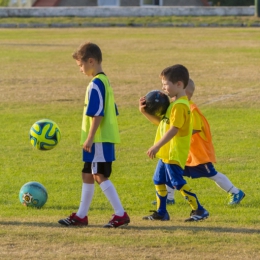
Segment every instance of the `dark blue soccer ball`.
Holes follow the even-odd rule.
[[[145,97],[146,103],[145,102],[146,106],[144,108],[145,110],[148,114],[160,117],[163,117],[165,114],[170,104],[170,99],[166,94],[159,90],[153,90],[149,92],[148,92]]]

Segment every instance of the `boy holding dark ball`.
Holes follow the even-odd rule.
[[[147,154],[151,159],[157,157],[159,160],[153,178],[156,190],[157,198],[157,209],[152,215],[146,216],[142,219],[149,220],[159,220],[163,221],[171,219],[170,218],[166,208],[167,192],[166,185],[174,187],[181,192],[190,205],[192,209],[190,216],[184,221],[198,221],[206,218],[210,215],[199,202],[196,195],[192,191],[183,177],[183,172],[189,151],[192,129],[191,115],[189,101],[186,95],[185,90],[189,80],[189,73],[186,67],[178,64],[173,66],[165,68],[160,74],[162,85],[162,90],[171,98],[175,97],[175,101],[171,103],[166,112],[165,116],[162,118],[148,114],[145,110],[145,97],[141,97],[139,101],[139,110],[147,119],[158,126],[156,135],[154,145],[148,149]]]

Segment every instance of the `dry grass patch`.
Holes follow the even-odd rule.
[[[25,29],[15,30],[1,29],[0,38],[1,53],[0,60],[0,122],[2,129],[0,137],[1,149],[0,153],[1,189],[0,203],[2,208],[0,216],[0,259],[143,259],[147,260],[176,259],[210,260],[227,259],[258,259],[260,231],[258,180],[260,176],[258,164],[260,153],[259,83],[260,37],[258,28],[219,28],[86,28],[82,29]],[[172,219],[168,222],[144,222],[142,216],[149,214],[155,195],[151,178],[157,161],[150,161],[145,153],[153,141],[155,129],[138,111],[138,99],[152,89],[161,89],[159,74],[163,68],[177,63],[185,64],[197,86],[194,99],[208,118],[211,125],[218,160],[217,169],[225,174],[239,187],[245,191],[246,197],[238,207],[228,207],[226,194],[208,179],[188,180],[202,203],[210,211],[210,219],[199,223],[183,223],[189,214],[189,207],[180,194],[176,193],[176,204],[168,209]],[[102,225],[107,222],[112,213],[111,206],[97,186],[89,214],[90,226],[85,228],[65,228],[58,225],[58,220],[77,210],[80,197],[81,184],[80,173],[82,166],[79,139],[83,101],[88,80],[80,73],[70,54],[86,39],[100,44],[104,57],[103,68],[111,81],[120,113],[119,120],[122,142],[117,148],[117,158],[111,178],[131,219],[131,224],[123,229],[103,230]],[[28,131],[32,124],[42,118],[50,118],[57,122],[62,131],[62,140],[55,150],[44,153],[32,149],[28,139]],[[19,189],[23,184],[32,180],[42,182],[48,191],[49,199],[42,210],[27,209],[20,205],[18,198]]]

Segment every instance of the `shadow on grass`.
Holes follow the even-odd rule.
[[[64,228],[84,228],[86,227],[77,226],[73,226],[67,227],[59,224],[57,219],[57,222],[30,222],[12,221],[0,221],[0,226],[20,226],[37,227],[51,227],[55,228],[59,227]],[[92,227],[97,228],[99,227],[103,227],[100,225],[92,225],[88,227]]]
[[[195,233],[203,232],[224,233],[228,233],[251,234],[260,234],[260,229],[241,228],[217,227],[195,226],[183,226],[179,225],[173,226],[137,226],[128,225],[130,226],[126,226],[119,228],[116,230],[120,229],[132,231],[154,231],[159,230],[165,232],[173,232],[181,230],[190,231],[191,231]],[[75,229],[82,228],[90,229],[95,228],[102,228],[102,225],[93,225],[91,224],[88,226],[81,227],[75,226],[66,227],[61,225],[56,222],[51,223],[49,222],[32,222],[10,221],[0,221],[0,225],[7,226],[26,226],[31,227],[29,226],[38,227],[51,227],[58,228],[56,227],[65,228],[77,228]],[[110,229],[114,231],[114,228]]]
[[[251,234],[253,233],[260,234],[260,229],[240,228],[236,228],[220,227],[192,226],[183,226],[177,225],[175,226],[158,226],[154,227],[148,226],[129,226],[128,229],[141,231],[142,230],[158,230],[166,232],[172,232],[182,230],[191,231],[195,233],[201,232],[205,232],[224,233],[236,233],[247,234],[245,233]]]
[[[0,221],[0,225],[6,226],[4,225],[11,226],[29,226],[46,227],[55,227],[56,225],[55,223],[39,222],[28,222],[12,221]]]

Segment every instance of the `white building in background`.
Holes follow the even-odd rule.
[[[35,2],[37,1],[35,0],[36,1],[28,0],[10,0],[8,6],[11,7],[31,7],[34,3]]]
[[[209,6],[208,0],[9,0],[9,7],[36,7],[59,6],[113,6],[169,6]]]
[[[78,5],[80,4],[86,6],[207,6],[209,5],[207,0],[80,0],[76,1],[70,0],[60,0],[58,5],[61,6],[73,6]],[[78,2],[82,2],[80,3],[78,4]]]

